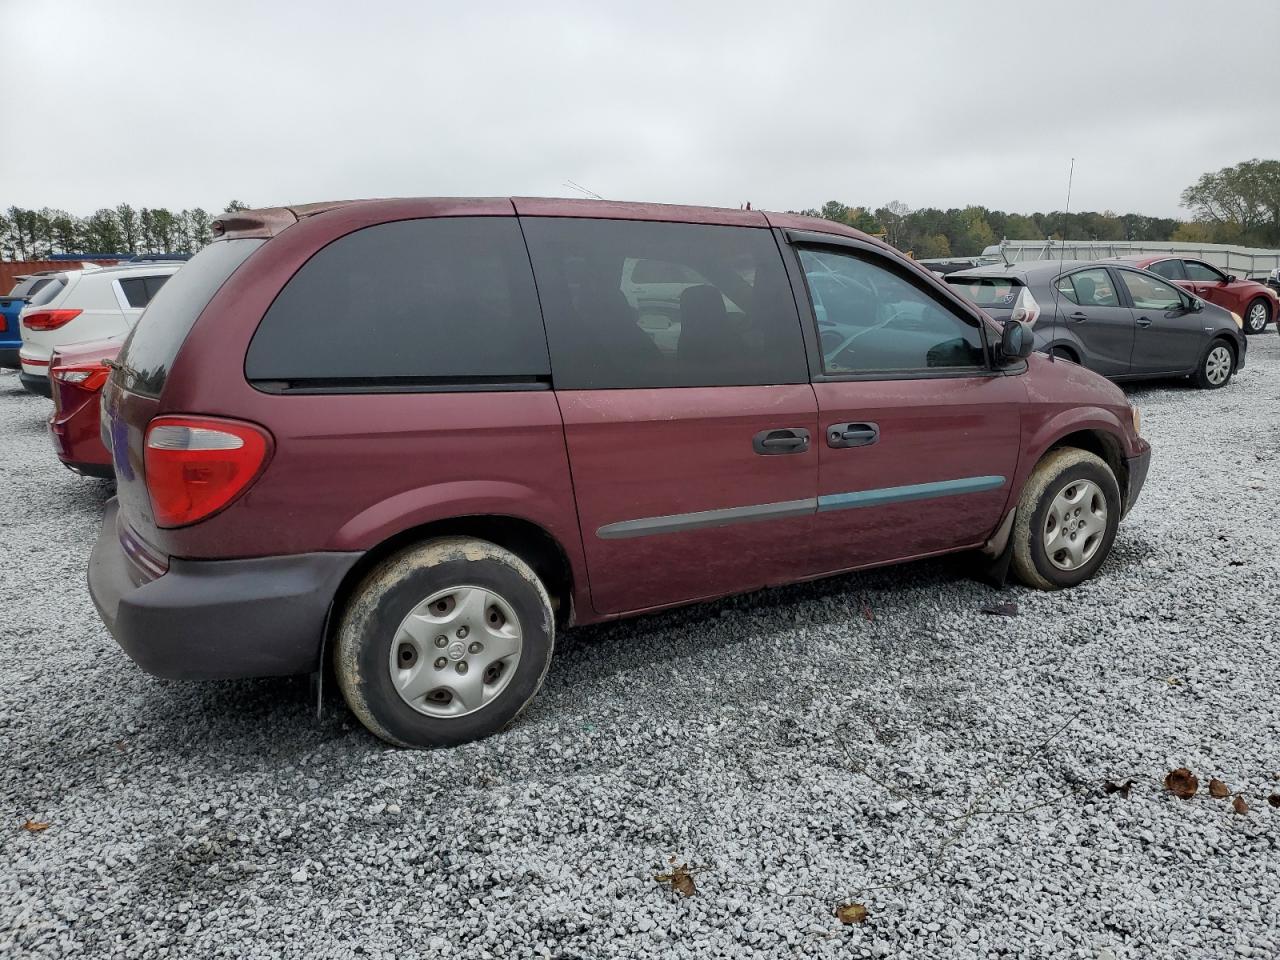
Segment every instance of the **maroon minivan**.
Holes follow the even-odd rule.
[[[1145,478],[1151,449],[1139,436],[1138,415],[1115,385],[1076,365],[1031,355],[1030,329],[1016,322],[1002,328],[927,272],[877,240],[833,222],[764,212],[605,202],[515,198],[358,201],[230,213],[215,223],[216,239],[168,282],[130,335],[103,392],[102,432],[119,480],[88,570],[98,611],[125,651],[152,674],[185,679],[295,674],[332,667],[349,706],[375,734],[399,745],[452,745],[503,729],[534,696],[549,666],[556,630],[774,585],[957,551],[981,551],[992,569],[1046,590],[1075,585],[1097,571]]]

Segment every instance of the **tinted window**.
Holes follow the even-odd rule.
[[[867,374],[984,366],[983,336],[976,320],[952,311],[904,276],[890,270],[869,257],[823,249],[803,249],[800,254],[817,320],[826,374]]]
[[[315,254],[285,286],[263,318],[248,351],[245,370],[250,380],[291,381],[362,381],[396,379],[423,382],[545,380],[549,374],[546,343],[529,261],[515,217],[471,217],[411,220],[370,226],[340,238]]]
[[[766,229],[691,224],[558,218],[522,219],[538,280],[557,389],[750,385],[808,382],[800,324],[782,261],[772,234]]]
[[[131,307],[142,308],[146,306],[149,301],[149,297],[147,293],[145,279],[140,277],[124,278],[118,281],[127,301]]]
[[[1175,287],[1150,275],[1125,270],[1120,272],[1124,283],[1128,290],[1137,309],[1175,309],[1184,302],[1184,298]]]
[[[979,306],[997,308],[1012,308],[1023,285],[1018,281],[1010,278],[974,278],[948,277],[947,281],[961,294]]]
[[[1202,262],[1193,260],[1180,261],[1185,264],[1186,275],[1189,280],[1203,282],[1220,282],[1226,280],[1226,276],[1212,267]]]
[[[1177,259],[1168,259],[1151,264],[1147,269],[1164,277],[1171,280],[1183,280],[1187,278],[1182,261]]]
[[[119,360],[137,377],[131,387],[136,392],[158,396],[163,386],[168,370],[200,313],[225,281],[263,241],[258,239],[237,239],[214,242],[208,245],[179,270],[152,301],[126,340]]]
[[[1078,305],[1101,307],[1120,307],[1120,300],[1109,273],[1105,268],[1095,268],[1074,273],[1063,279],[1070,283],[1073,293],[1068,298]]]

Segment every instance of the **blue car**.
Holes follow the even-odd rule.
[[[21,343],[19,316],[23,308],[30,303],[43,303],[50,299],[64,286],[64,281],[54,279],[60,276],[56,270],[19,278],[13,289],[5,296],[0,296],[0,368],[20,369],[19,350]]]

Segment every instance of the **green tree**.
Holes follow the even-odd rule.
[[[118,224],[121,232],[123,248],[132,254],[138,253],[141,240],[141,223],[137,212],[128,204],[120,204],[115,209]]]
[[[1254,159],[1202,175],[1197,182],[1184,190],[1181,196],[1182,205],[1191,210],[1196,220],[1216,225],[1215,235],[1240,242],[1273,245],[1280,244],[1280,161]]]
[[[101,208],[83,221],[80,233],[80,245],[87,252],[121,252],[125,246],[116,211],[109,208]]]

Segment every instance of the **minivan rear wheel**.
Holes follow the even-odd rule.
[[[1057,448],[1041,460],[1024,487],[1015,515],[1012,564],[1015,574],[1028,586],[1050,591],[1077,585],[1092,576],[1105,561],[1115,537],[1123,507],[1118,484],[1110,467],[1096,455],[1077,448]]]
[[[538,692],[550,663],[554,641],[554,621],[547,591],[532,569],[515,554],[484,540],[451,536],[422,543],[398,552],[375,566],[355,590],[342,615],[335,643],[334,662],[338,683],[350,708],[371,732],[393,744],[410,747],[450,746],[485,737],[509,725]]]

